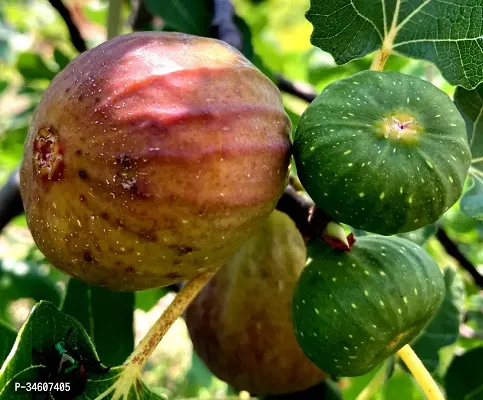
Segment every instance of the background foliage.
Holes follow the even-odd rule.
[[[408,59],[405,55],[414,56],[417,50],[402,37],[400,46],[401,54],[390,56],[385,69],[411,74],[430,81],[453,97],[471,130],[471,146],[475,161],[467,183],[468,191],[459,204],[449,210],[436,226],[414,234],[411,240],[422,243],[445,271],[447,295],[439,313],[412,345],[431,373],[447,391],[448,399],[483,399],[483,378],[481,367],[483,356],[483,231],[483,160],[483,84],[470,91],[481,78],[481,64],[463,79],[463,72],[439,65],[449,80],[467,87],[457,89],[446,81],[436,67],[428,61]],[[116,294],[72,280],[52,267],[36,249],[22,215],[18,216],[3,229],[0,236],[0,366],[7,357],[17,335],[33,305],[42,300],[30,317],[19,338],[25,337],[33,325],[39,334],[35,345],[25,340],[9,362],[24,371],[29,364],[28,348],[40,345],[43,335],[52,335],[48,321],[68,321],[73,315],[89,335],[93,343],[86,338],[85,344],[107,364],[120,365],[174,295],[169,289],[157,289],[131,294]],[[77,55],[82,42],[72,36],[59,12],[46,0],[3,0],[0,4],[0,185],[5,184],[19,164],[31,114],[51,79]],[[376,48],[385,39],[373,33],[374,27],[359,34],[367,39],[367,43],[360,41],[360,46],[366,49],[357,59],[334,53],[335,58],[348,63],[338,66],[331,55],[311,45],[310,38],[312,27],[304,15],[309,6],[308,0],[235,0],[236,24],[243,34],[243,52],[283,90],[284,104],[295,125],[308,103],[303,99],[321,91],[329,83],[368,68],[372,62],[366,50]],[[167,395],[171,398],[223,398],[238,394],[210,373],[192,350],[184,322],[179,320],[156,351],[144,372],[144,381],[152,389],[145,389],[144,398],[155,398],[154,393]],[[212,0],[144,0],[138,8],[126,1],[120,3],[122,24],[121,32],[136,30],[175,30],[205,36],[217,35],[213,25],[213,4]],[[108,2],[101,0],[64,0],[88,48],[103,42],[107,36]],[[387,379],[373,398],[396,400],[424,399],[423,395],[412,377],[396,360],[386,374]],[[278,398],[355,399],[377,371],[364,376],[327,383],[303,393]],[[11,204],[0,195],[0,213]],[[54,333],[59,337],[66,323],[62,322]],[[373,14],[374,26],[380,26],[379,15]],[[286,82],[295,84],[295,90],[287,90]],[[108,375],[114,379],[117,372],[114,368]],[[434,9],[434,13],[444,13],[444,9]],[[337,25],[341,20],[325,21]],[[91,394],[102,389],[97,385]]]

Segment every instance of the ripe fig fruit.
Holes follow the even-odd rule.
[[[69,64],[50,84],[34,113],[25,147],[21,175],[21,190],[29,227],[39,248],[53,264],[67,273],[90,283],[121,291],[132,291],[162,286],[193,277],[202,271],[220,267],[271,213],[286,184],[291,145],[289,135],[291,123],[283,108],[281,94],[273,83],[237,51],[221,41],[176,33],[142,32],[117,37],[81,55]]]
[[[245,390],[258,395],[290,393],[303,390],[325,379],[326,375],[305,356],[296,341],[292,323],[292,300],[297,280],[305,264],[306,250],[303,239],[292,220],[285,214],[275,210],[258,233],[250,238],[229,260],[208,283],[187,309],[186,321],[195,350],[215,375],[237,389]]]

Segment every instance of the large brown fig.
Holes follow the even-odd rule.
[[[90,283],[121,291],[133,291],[166,285],[192,277],[204,270],[217,268],[225,262],[273,210],[286,184],[291,145],[289,135],[291,124],[284,110],[280,93],[274,84],[237,51],[221,41],[176,33],[142,32],[118,37],[82,54],[68,65],[52,82],[35,111],[26,141],[21,172],[21,190],[29,227],[39,248],[53,264],[67,273]]]
[[[258,233],[250,238],[214,276],[186,310],[186,321],[195,350],[215,375],[239,390],[245,390],[258,395],[288,393],[303,390],[323,380],[327,376],[306,358],[296,341],[292,324],[292,301],[295,285],[306,261],[306,251],[303,239],[292,220],[287,215],[275,210]]]

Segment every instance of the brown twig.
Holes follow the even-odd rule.
[[[74,22],[70,13],[70,12],[63,3],[62,0],[49,0],[50,4],[57,10],[64,21],[70,33],[71,41],[74,47],[81,53],[87,50],[87,47],[85,41],[80,32],[80,31]]]
[[[298,193],[290,183],[286,188],[282,196],[277,203],[277,210],[281,211],[290,216],[306,240],[317,237],[321,237],[327,225],[332,219],[322,210],[316,207],[313,201]]]

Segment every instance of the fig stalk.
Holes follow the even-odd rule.
[[[409,345],[406,345],[400,349],[397,354],[399,355],[413,375],[416,380],[419,384],[427,396],[428,400],[444,400],[444,397],[440,390],[438,386],[429,373],[416,354]]]
[[[384,363],[379,369],[374,376],[359,394],[355,400],[368,400],[372,398],[376,392],[384,382],[386,378],[386,364]]]
[[[125,362],[123,371],[115,383],[104,392],[98,396],[95,400],[101,400],[114,391],[111,400],[124,399],[129,399],[129,394],[131,390],[141,378],[141,372],[144,365],[171,326],[184,311],[199,292],[211,278],[215,274],[217,270],[206,271],[191,279],[180,291],[168,307],[163,313],[136,347],[133,352]]]

